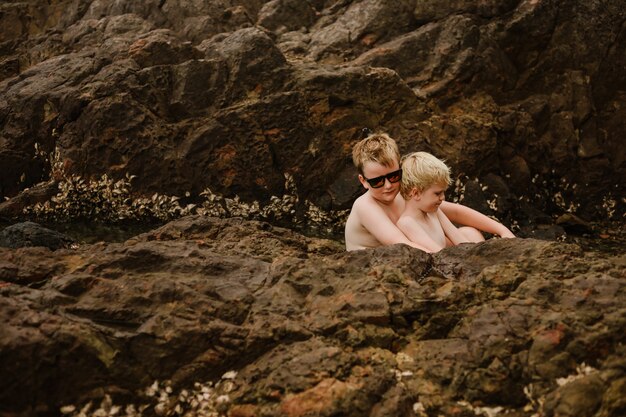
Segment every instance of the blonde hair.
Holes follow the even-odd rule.
[[[391,166],[395,163],[400,161],[400,154],[395,140],[385,133],[374,133],[359,142],[353,147],[352,156],[353,162],[362,176],[363,168],[366,162],[374,162],[379,163],[385,166]]]
[[[403,157],[401,163],[401,167],[403,171],[400,192],[405,199],[409,199],[413,188],[420,192],[435,184],[449,186],[451,182],[450,169],[444,162],[431,154],[426,152],[414,152]]]

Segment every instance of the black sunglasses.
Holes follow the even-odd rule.
[[[402,169],[401,169],[388,173],[388,174],[377,177],[370,179],[363,177],[369,184],[373,188],[381,188],[384,184],[386,179],[391,183],[396,183],[402,179]]]

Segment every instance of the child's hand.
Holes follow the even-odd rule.
[[[499,235],[500,237],[505,238],[513,238],[517,237],[508,229],[509,228],[503,227],[503,229]]]

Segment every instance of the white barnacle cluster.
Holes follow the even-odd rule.
[[[228,198],[213,192],[209,187],[199,194],[205,198],[201,205],[196,211],[197,214],[224,218],[229,217],[240,217],[248,219],[273,220],[278,220],[295,216],[296,210],[296,206],[299,200],[294,178],[289,174],[285,172],[285,188],[286,192],[282,197],[272,196],[269,203],[262,206],[257,200],[250,203],[241,200],[239,196]]]
[[[573,196],[579,184],[571,183],[565,178],[556,179],[556,171],[553,169],[547,179],[541,178],[539,174],[535,174],[531,179],[532,183],[539,187],[532,197],[533,200],[537,202],[550,203],[563,212],[576,213],[581,204],[573,200]],[[526,199],[520,198],[520,201],[524,201],[531,202],[531,199]]]
[[[45,162],[50,162],[52,154],[45,151],[41,145],[37,142],[35,142],[34,145],[34,152],[33,159],[39,159]]]
[[[73,405],[62,406],[60,409],[62,415],[70,417],[139,417],[143,416],[143,412],[150,406],[144,404],[139,407],[133,404],[129,404],[124,406],[115,405],[110,397],[107,393],[98,406],[91,402],[89,402],[81,407],[80,408]]]
[[[160,386],[157,381],[150,387],[146,394],[155,398],[156,402],[153,408],[155,414],[159,416],[169,417],[173,416],[198,417],[215,417],[224,416],[227,409],[231,401],[229,394],[235,387],[233,380],[236,373],[230,378],[227,373],[218,381],[214,385],[212,382],[202,383],[195,383],[192,389],[182,389],[179,393],[174,393],[169,385],[165,384]]]
[[[496,198],[491,199],[487,199],[486,201],[488,205],[491,210],[496,211],[498,210],[497,203],[497,196],[494,197]]]
[[[545,199],[546,197],[550,197],[552,187],[549,187],[548,181],[546,179],[542,179],[539,174],[535,174],[532,179],[532,183],[538,186],[537,192],[533,196],[533,198],[540,201]]]
[[[458,401],[457,404],[463,407],[472,411],[476,416],[493,417],[503,414],[506,414],[504,407],[500,406],[491,407],[483,406],[475,406],[470,403],[466,401]]]
[[[176,196],[171,196],[155,193],[149,198],[134,198],[130,199],[130,205],[122,208],[118,213],[119,220],[126,219],[138,219],[151,218],[165,221],[194,213],[195,204],[189,204],[183,207],[179,204],[180,197]]]
[[[226,209],[230,216],[235,217],[241,217],[252,218],[259,214],[260,209],[259,201],[254,201],[251,203],[247,203],[240,200],[239,196],[235,196],[233,199],[225,198]]]
[[[486,197],[486,202],[488,206],[492,211],[497,212],[498,208],[497,204],[498,196],[496,193],[492,193],[491,197]],[[485,193],[489,190],[489,186],[485,185],[480,182],[478,182],[480,188],[487,196],[487,193]]]
[[[280,197],[272,196],[270,199],[270,203],[262,209],[261,214],[262,218],[280,220],[294,217],[296,213],[296,208],[299,201],[295,180],[292,175],[285,173],[285,191],[287,192]]]
[[[594,368],[589,366],[584,362],[576,367],[575,373],[562,378],[557,378],[556,382],[558,386],[563,386],[568,384],[576,380],[588,375],[598,372],[598,370]]]
[[[206,200],[202,204],[197,210],[198,214],[213,217],[225,217],[227,213],[225,206],[224,199],[221,195],[213,193],[208,187],[199,194]]]
[[[60,413],[68,417],[141,417],[145,415],[155,415],[163,417],[220,417],[225,416],[232,401],[230,395],[237,387],[235,380],[237,374],[236,370],[227,372],[216,382],[195,383],[192,388],[182,389],[175,393],[169,381],[156,382],[139,392],[142,404],[115,405],[109,395],[105,395],[99,405],[90,402],[80,407],[69,405],[61,407]]]
[[[303,218],[297,218],[300,200],[295,180],[292,175],[285,173],[285,193],[281,196],[271,196],[268,203],[263,205],[256,201],[249,203],[242,201],[238,196],[227,198],[207,188],[200,194],[206,199],[197,210],[197,214],[219,217],[239,217],[250,219],[270,221],[290,221],[295,225],[304,225],[311,229],[317,229],[327,233],[334,233],[343,228],[350,210],[326,211],[317,206],[309,200],[305,200]]]
[[[326,211],[316,205],[309,200],[305,201],[306,210],[305,217],[312,227],[314,226],[324,232],[330,234],[336,233],[343,228],[349,214],[350,210]]]
[[[543,411],[545,400],[545,395],[538,395],[535,391],[535,386],[531,383],[523,387],[523,392],[528,401],[528,403],[524,406],[523,411],[528,412],[533,412],[532,417],[538,417],[543,415]]]
[[[296,183],[292,175],[285,173],[285,189],[286,193],[281,197],[272,196],[268,205],[264,207],[261,213],[263,218],[268,219],[272,217],[278,220],[286,218],[292,218],[296,213],[296,207],[299,201]]]
[[[523,391],[528,401],[523,410],[526,412],[533,412],[532,417],[538,417],[544,415],[544,411],[545,395],[538,395],[535,391],[535,386],[531,383],[523,388]],[[575,373],[566,377],[556,379],[556,385],[560,387],[568,384],[585,376],[598,372],[597,369],[591,367],[583,363],[577,366]]]
[[[61,179],[58,184],[58,193],[45,203],[38,203],[24,208],[24,214],[45,220],[64,221],[75,219],[84,219],[98,221],[117,222],[127,220],[153,220],[166,221],[192,214],[224,218],[233,217],[270,221],[291,221],[295,226],[303,223],[311,228],[317,227],[329,232],[335,232],[344,226],[348,211],[324,211],[307,200],[305,206],[304,218],[297,218],[299,200],[295,179],[289,174],[285,174],[285,193],[281,196],[272,196],[267,204],[261,204],[257,201],[249,202],[241,200],[239,196],[225,197],[208,188],[199,194],[203,201],[197,204],[180,205],[180,197],[155,193],[151,196],[145,197],[133,195],[131,182],[137,176],[128,174],[122,179],[114,180],[106,174],[97,179],[84,178],[78,175],[68,175],[64,173],[58,152],[52,156],[55,176]],[[184,196],[191,197],[188,191]]]
[[[466,182],[468,178],[466,176],[464,180],[460,179],[462,178],[457,178],[454,183],[454,187],[451,194],[452,202],[459,203],[463,201],[465,197],[465,192]]]
[[[480,190],[484,193],[487,204],[491,210],[496,211],[498,210],[497,203],[498,195],[495,193],[489,196],[487,191],[489,191],[489,187],[483,184],[476,178],[471,179],[465,175],[463,178],[457,178],[452,185],[451,189],[449,189],[450,197],[450,201],[456,203],[460,203],[465,200],[466,186],[467,182],[470,181],[477,183],[480,188]]]
[[[51,177],[57,177],[64,176],[63,162],[61,157],[61,153],[56,146],[55,148],[49,155],[50,166],[51,172]]]
[[[102,218],[107,219],[119,211],[124,212],[123,208],[129,204],[129,181],[121,180],[115,182],[105,174],[100,179],[94,180],[86,179],[76,175],[65,176],[58,184],[59,192],[48,201],[24,208],[25,213],[34,215],[41,218],[63,219],[82,218]]]
[[[414,403],[412,407],[414,414],[419,417],[428,417],[428,414],[426,413],[426,409],[422,403],[418,401],[419,402]]]
[[[113,221],[143,219],[148,218],[162,220],[167,220],[191,213],[194,206],[190,204],[182,208],[178,202],[179,197],[163,195],[156,193],[149,197],[133,197],[131,193],[132,188],[131,181],[136,176],[127,174],[124,178],[115,181],[104,173],[99,179],[87,179],[77,175],[65,175],[58,185],[59,192],[48,201],[24,208],[24,214],[52,220],[63,220],[80,218],[104,221]]]
[[[617,203],[616,199],[610,194],[608,195],[603,197],[602,202],[602,207],[605,211],[607,216],[607,219],[613,219],[613,218],[615,214]],[[622,202],[626,204],[626,197],[622,199]]]
[[[565,178],[561,178],[559,184],[558,188],[559,190],[553,194],[552,199],[553,203],[559,208],[566,212],[573,213],[577,211],[580,206],[580,204],[573,201],[567,201],[563,194],[569,192],[567,191],[576,189],[577,185],[576,183],[570,184]]]

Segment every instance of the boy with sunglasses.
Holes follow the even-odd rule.
[[[402,172],[399,165],[400,155],[396,142],[385,133],[378,133],[370,135],[355,145],[353,149],[353,161],[359,173],[359,180],[367,192],[355,200],[345,227],[346,250],[355,250],[402,243],[430,252],[433,250],[420,243],[413,242],[395,225],[405,209],[405,200],[399,195]],[[482,234],[477,229],[505,237],[515,237],[505,226],[470,208],[457,204],[443,201],[440,208],[451,221],[469,226],[461,229],[464,235],[474,241],[483,240]]]

